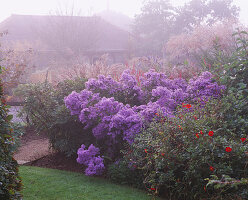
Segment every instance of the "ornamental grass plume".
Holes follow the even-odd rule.
[[[238,24],[232,21],[228,21],[226,22],[220,22],[216,23],[211,26],[205,25],[200,25],[194,28],[191,32],[187,33],[182,33],[182,34],[171,37],[165,46],[164,50],[168,56],[170,62],[177,63],[181,61],[182,63],[187,59],[196,64],[200,64],[201,60],[197,60],[197,57],[201,57],[201,55],[204,55],[204,52],[211,52],[214,47],[214,42],[218,39],[219,48],[226,53],[228,53],[235,48],[235,43],[234,39],[232,35],[238,25]]]

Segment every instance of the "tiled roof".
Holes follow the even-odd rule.
[[[64,33],[68,39],[69,38],[76,40],[73,44],[78,45],[78,48],[80,48],[80,42],[83,43],[84,41],[88,42],[91,40],[95,40],[94,45],[89,45],[88,50],[100,50],[109,49],[113,50],[116,49],[120,50],[127,49],[128,42],[130,34],[128,32],[121,29],[107,22],[100,17],[94,16],[90,17],[74,16],[52,16],[20,15],[12,15],[0,24],[0,31],[8,29],[8,34],[4,39],[11,41],[41,41],[48,44],[50,50],[57,47],[52,45],[53,40],[52,37],[56,38],[58,36],[62,37]]]

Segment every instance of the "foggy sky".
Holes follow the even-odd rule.
[[[56,14],[56,10],[62,10],[64,14],[66,8],[71,8],[74,3],[74,11],[76,11],[75,15],[80,14],[78,15],[86,16],[106,10],[108,8],[115,11],[120,12],[129,16],[130,17],[134,17],[135,15],[140,13],[140,9],[142,5],[142,0],[0,0],[0,22],[1,22],[12,14],[40,15]],[[248,25],[248,0],[234,0],[234,4],[241,8],[240,17],[242,23]],[[170,0],[175,5],[181,5],[190,0]]]

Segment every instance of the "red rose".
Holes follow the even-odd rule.
[[[232,148],[228,147],[227,146],[225,150],[227,151],[225,152],[231,152],[232,150]]]
[[[154,188],[149,188],[154,191],[155,190],[157,189]]]
[[[161,153],[162,156],[165,156],[165,153]]]
[[[246,139],[247,138],[241,138],[241,140],[243,143]]]
[[[209,170],[210,168],[210,171],[214,171],[214,167],[210,166]]]
[[[196,137],[199,138],[199,134],[197,133],[196,132]]]
[[[186,108],[191,108],[191,106],[192,105],[188,104],[187,103]]]
[[[213,136],[213,131],[209,131],[208,135],[211,136]]]
[[[148,153],[146,148],[145,150],[144,148],[145,153]]]
[[[200,134],[204,135],[202,134],[204,134],[201,129]]]

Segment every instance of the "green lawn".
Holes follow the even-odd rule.
[[[25,200],[149,200],[153,199],[144,192],[127,186],[122,186],[113,184],[106,180],[98,178],[88,177],[82,174],[58,170],[42,168],[25,166],[20,166],[20,175],[22,178],[24,186],[23,195]]]

